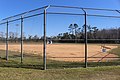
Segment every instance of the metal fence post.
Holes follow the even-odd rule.
[[[23,17],[21,15],[21,63],[23,63]]]
[[[6,59],[8,62],[8,24],[9,26],[8,22],[9,21],[7,21],[6,34]]]
[[[46,69],[46,8],[44,11],[44,40],[43,53],[43,67],[45,71]]]
[[[44,40],[43,51],[43,69],[46,70],[46,12],[47,10],[50,6],[51,5],[47,6],[44,10],[44,33],[43,31],[44,35],[44,39],[43,42]]]
[[[88,55],[87,50],[87,14],[85,12],[85,68],[87,68],[87,53]]]
[[[87,68],[87,60],[88,56],[87,49],[88,51],[87,47],[88,49],[87,44],[87,14],[85,10],[83,9],[82,9],[84,13],[84,24],[85,28],[84,26],[85,34],[85,68]]]

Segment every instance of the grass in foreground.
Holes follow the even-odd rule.
[[[85,68],[73,69],[75,68],[69,69],[52,69],[44,71],[42,70],[31,69],[17,68],[4,68],[0,67],[0,80],[120,80],[120,66],[114,66],[110,67],[99,67],[91,68],[83,69]]]
[[[5,55],[5,51],[0,51],[0,79],[3,80],[89,80],[120,80],[120,65],[119,67],[120,63],[119,61],[111,62],[94,62],[88,63],[89,68],[86,69],[81,67],[84,67],[84,63],[76,62],[65,62],[61,61],[47,60],[47,68],[49,68],[45,71],[41,70],[43,69],[43,60],[41,56],[35,55],[25,54],[24,56],[24,60],[22,65],[20,62],[20,53],[18,52],[13,52],[9,51],[9,61],[7,61],[4,59]],[[105,66],[103,67],[98,67],[100,66]]]

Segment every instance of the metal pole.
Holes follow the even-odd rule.
[[[87,55],[88,57],[87,48],[87,14],[85,10],[83,9],[82,9],[84,13],[84,21],[85,25],[83,26],[85,26],[84,31],[85,29],[85,68],[87,68],[87,57],[88,59]]]
[[[23,63],[23,17],[21,15],[21,63]]]
[[[43,44],[44,42],[43,49],[43,69],[46,70],[46,14],[47,10],[50,6],[51,5],[47,6],[44,10],[44,33],[43,31],[44,35],[44,39],[43,42],[44,40]]]
[[[87,68],[87,15],[85,11],[85,68]]]
[[[46,8],[44,11],[44,41],[43,54],[43,67],[45,71],[46,69]]]
[[[8,22],[9,21],[7,21],[6,34],[6,59],[8,62],[8,24],[9,26]]]

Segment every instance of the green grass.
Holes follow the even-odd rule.
[[[120,58],[120,46],[119,46],[116,48],[111,50],[110,52],[119,56]]]
[[[19,52],[15,52],[9,51],[9,59],[7,62],[5,59],[5,52],[6,51],[2,50],[0,52],[0,80],[89,80],[120,80],[120,61],[102,62],[89,62],[88,65],[89,67],[86,69],[82,67],[84,67],[84,63],[78,62],[68,62],[58,61],[47,59],[47,69],[46,71],[42,70],[43,68],[43,59],[40,55],[36,55],[24,54],[23,64],[20,63],[20,54]]]
[[[0,80],[120,80],[120,66],[115,66],[117,67],[113,66],[115,67],[100,67],[90,68],[84,69],[86,68],[73,69],[75,68],[69,69],[52,69],[44,71],[42,70],[31,69],[17,68],[6,68],[0,67]]]

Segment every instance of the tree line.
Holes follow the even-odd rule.
[[[88,42],[97,43],[105,43],[103,42],[107,43],[106,42],[110,43],[119,42],[120,37],[119,33],[120,35],[120,27],[116,28],[107,28],[107,27],[103,29],[98,29],[98,27],[89,25],[87,25],[87,34]],[[57,39],[62,42],[84,42],[85,36],[85,30],[84,32],[85,28],[85,25],[81,26],[81,27],[77,25],[79,24],[74,23],[75,24],[70,24],[68,28],[68,31],[64,33],[61,33],[56,36],[53,37],[53,39],[54,39],[58,40]]]
[[[16,42],[14,43],[19,42],[21,41],[21,37],[19,33],[17,32],[9,32],[8,39],[10,42]],[[43,40],[43,37],[39,37],[38,35],[28,35],[28,37],[25,36],[25,33],[23,33],[23,40],[25,41],[29,41],[38,42]],[[0,32],[0,41],[3,41],[3,43],[6,39],[6,33],[2,32]]]
[[[116,42],[120,42],[119,40],[120,38],[120,27],[114,28],[110,28],[98,29],[98,27],[89,25],[87,25],[87,34],[88,42],[97,43],[101,43],[105,42],[106,44],[106,42],[111,43]],[[54,42],[84,42],[85,36],[85,25],[81,26],[77,25],[79,24],[73,23],[75,24],[70,24],[68,27],[68,31],[61,33],[60,33],[56,35],[51,37],[47,37],[47,40],[52,40]],[[35,35],[28,35],[28,37],[25,36],[25,33],[23,33],[23,37],[24,41],[32,41],[37,42],[41,41],[39,42],[43,41],[43,36],[39,37],[41,36]],[[8,37],[9,41],[14,42],[22,41],[21,40],[19,33],[15,32],[9,32],[9,36]],[[0,32],[0,40],[5,40],[6,33],[2,32]]]

